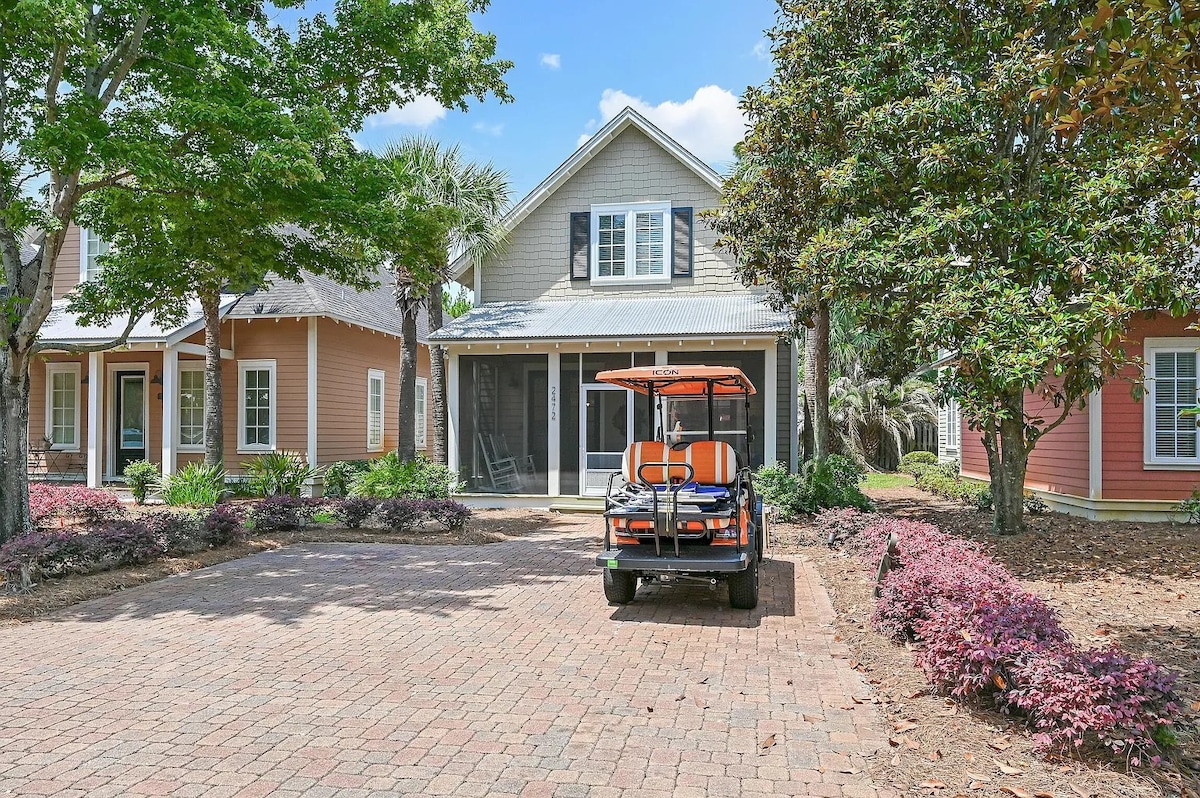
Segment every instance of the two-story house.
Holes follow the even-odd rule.
[[[354,291],[319,275],[305,273],[300,283],[274,278],[266,288],[250,294],[224,296],[221,303],[225,468],[235,474],[254,455],[283,450],[299,452],[314,464],[372,457],[396,446],[399,427],[396,401],[400,356],[400,320],[391,295],[389,274],[381,272],[379,289]],[[143,318],[121,346],[86,354],[70,354],[71,348],[114,340],[126,326],[126,319],[101,327],[83,325],[67,309],[67,295],[76,285],[99,274],[106,245],[92,231],[71,227],[56,267],[54,308],[40,335],[47,349],[31,368],[30,461],[32,478],[85,480],[93,486],[119,478],[126,463],[144,458],[158,464],[166,474],[204,456],[203,326],[198,303],[191,304],[186,323],[169,330]],[[429,361],[423,316],[419,321],[417,444],[430,439],[427,387]]]
[[[752,466],[779,460],[794,467],[797,453],[796,346],[787,338],[788,320],[768,307],[761,291],[741,284],[731,257],[716,250],[716,235],[700,218],[701,211],[718,206],[722,181],[716,171],[628,107],[608,123],[517,205],[506,218],[508,245],[502,253],[478,263],[461,258],[453,264],[453,278],[474,291],[475,307],[430,337],[447,349],[450,463],[478,504],[579,504],[570,498],[601,495],[629,442],[655,436],[647,410],[627,390],[595,382],[598,370],[654,364],[702,364],[740,367],[757,387],[749,408],[737,401],[719,401],[714,420],[719,434],[742,452],[749,440]],[[703,402],[678,401],[655,417],[670,418],[673,436],[706,436],[707,412]]]

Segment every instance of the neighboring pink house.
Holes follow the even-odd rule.
[[[360,292],[307,272],[300,283],[277,279],[260,292],[222,297],[225,466],[230,473],[239,473],[241,463],[258,454],[279,450],[298,451],[316,464],[373,457],[396,446],[399,427],[396,402],[400,355],[400,323],[386,272],[378,289]],[[87,231],[72,226],[60,255],[55,284],[55,306],[42,331],[42,340],[51,346],[31,367],[30,465],[34,479],[84,480],[92,486],[118,479],[126,462],[143,458],[159,464],[166,474],[204,456],[203,331],[198,305],[190,305],[187,323],[168,330],[144,319],[121,347],[89,354],[70,355],[67,346],[110,341],[125,325],[124,319],[101,328],[83,326],[66,309],[66,296],[77,284],[97,274],[105,244]],[[426,400],[429,363],[425,318],[419,319],[418,444],[430,439],[430,415]]]
[[[1054,509],[1095,519],[1164,520],[1183,517],[1174,506],[1200,486],[1200,434],[1195,416],[1183,416],[1180,411],[1200,404],[1200,331],[1190,328],[1199,321],[1195,315],[1178,319],[1162,315],[1134,323],[1128,334],[1126,353],[1143,361],[1144,369],[1133,365],[1090,397],[1084,410],[1074,410],[1065,422],[1038,442],[1029,461],[1026,488],[1046,501]],[[988,479],[987,458],[980,439],[954,411],[949,425],[960,433],[961,474],[980,479]],[[1040,411],[1043,401],[1032,396],[1026,399],[1027,411]],[[947,436],[943,434],[943,455],[950,460],[956,453],[946,451]],[[1051,407],[1044,411],[1047,418],[1058,411]],[[1142,398],[1135,397],[1135,390],[1144,391]]]

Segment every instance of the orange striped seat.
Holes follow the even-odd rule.
[[[630,443],[622,457],[622,475],[627,482],[640,483],[638,471],[641,466],[648,463],[688,463],[694,470],[694,482],[706,485],[730,485],[736,480],[738,470],[736,452],[730,444],[720,441],[697,441],[674,451],[667,443],[651,441]],[[668,480],[665,467],[644,468],[642,475],[653,484],[666,484]],[[670,468],[670,476],[681,480],[688,475],[684,468]]]

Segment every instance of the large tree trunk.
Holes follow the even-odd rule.
[[[1024,518],[1024,484],[1028,461],[1028,454],[1024,434],[1023,411],[1023,395],[1018,393],[1002,400],[1007,410],[1007,417],[1002,419],[996,428],[985,432],[983,443],[988,457],[990,481],[993,499],[993,533],[1005,535],[1017,534],[1025,529]]]
[[[434,462],[444,465],[448,463],[448,415],[445,358],[445,349],[433,343],[430,348],[430,378],[433,424],[432,458]],[[443,326],[443,291],[441,283],[436,283],[430,290],[428,305],[428,329],[431,334]]]
[[[829,376],[830,320],[828,303],[820,302],[813,315],[811,327],[806,330],[805,343],[806,347],[805,366],[805,394],[812,423],[814,456],[819,460],[827,458],[830,453],[831,431],[829,412]]]
[[[220,292],[216,289],[207,289],[200,292],[199,297],[203,314],[205,339],[205,398],[204,402],[205,448],[205,466],[224,468],[223,389],[219,304]]]
[[[402,331],[401,340],[401,354],[399,374],[398,408],[399,420],[398,454],[401,460],[407,462],[416,458],[415,418],[415,403],[418,345],[416,323],[416,306],[401,308]]]
[[[30,386],[28,353],[14,353],[10,348],[1,348],[0,353],[0,544],[32,530],[29,510],[28,435]]]

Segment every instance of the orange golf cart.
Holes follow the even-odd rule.
[[[604,550],[595,560],[603,570],[603,590],[610,603],[627,604],[635,598],[638,582],[728,584],[730,605],[736,609],[752,609],[758,604],[759,567],[767,542],[761,501],[755,494],[749,464],[750,435],[746,430],[744,453],[713,431],[719,404],[743,400],[749,417],[749,398],[756,390],[741,369],[709,366],[650,366],[599,372],[596,380],[626,388],[644,397],[644,406],[656,431],[655,440],[632,442],[623,454],[621,471],[610,476],[606,495]],[[707,436],[699,439],[697,431],[684,432],[672,417],[664,416],[664,401],[691,400],[707,403]]]

